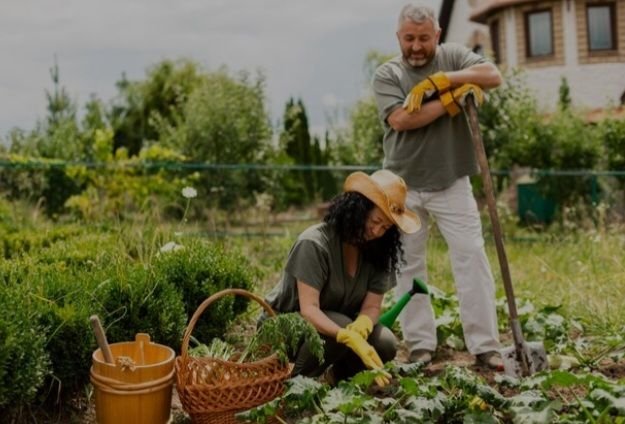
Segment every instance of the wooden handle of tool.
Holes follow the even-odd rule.
[[[524,339],[518,319],[518,316],[514,293],[505,249],[503,241],[503,235],[497,211],[492,181],[487,158],[479,125],[477,110],[474,99],[472,95],[468,95],[466,101],[467,116],[471,132],[474,148],[481,171],[485,194],[492,226],[493,234],[507,300],[512,333],[518,358],[520,361],[523,375],[529,375],[529,367],[527,358],[523,351]]]
[[[114,359],[103,328],[99,319],[98,315],[91,315],[90,320],[91,324],[96,337],[97,343],[102,352],[104,358],[106,362],[110,364],[115,364]]]

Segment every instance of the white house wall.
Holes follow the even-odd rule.
[[[607,63],[605,64],[573,65],[561,67],[555,67],[532,69],[525,69],[527,84],[534,93],[539,104],[543,108],[553,110],[557,105],[562,76],[566,77],[570,90],[571,99],[574,106],[592,109],[604,107],[608,105],[618,106],[625,86],[625,63]]]

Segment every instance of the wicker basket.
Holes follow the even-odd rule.
[[[227,289],[210,296],[200,305],[190,320],[183,337],[181,353],[175,360],[176,386],[180,400],[184,409],[190,416],[193,423],[202,424],[225,424],[236,423],[235,414],[272,400],[283,392],[285,380],[290,376],[291,366],[287,363],[281,363],[276,353],[258,361],[245,363],[234,362],[208,357],[188,357],[188,347],[191,334],[199,318],[209,305],[221,297],[232,294],[243,296],[256,301],[265,309],[270,316],[275,316],[275,312],[263,299],[243,289]]]

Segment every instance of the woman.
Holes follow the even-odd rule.
[[[345,379],[366,368],[381,369],[384,362],[392,360],[396,353],[397,340],[391,331],[377,323],[384,294],[395,285],[395,272],[398,268],[402,253],[399,229],[408,234],[419,230],[420,224],[417,214],[405,208],[406,185],[403,179],[386,170],[380,170],[370,175],[360,172],[350,173],[344,184],[344,192],[333,200],[323,223],[311,226],[300,235],[290,252],[281,281],[267,296],[267,302],[278,312],[298,312],[316,328],[325,340],[324,362],[320,364],[311,354],[305,341],[299,349],[294,360],[293,375],[320,376],[331,364],[335,379]],[[388,382],[387,377],[380,375],[375,381],[382,386]]]

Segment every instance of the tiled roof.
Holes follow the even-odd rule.
[[[480,23],[486,23],[486,19],[491,15],[501,9],[507,7],[514,6],[522,4],[531,3],[541,1],[539,0],[487,0],[482,2],[479,6],[475,8],[470,17],[470,20]]]

